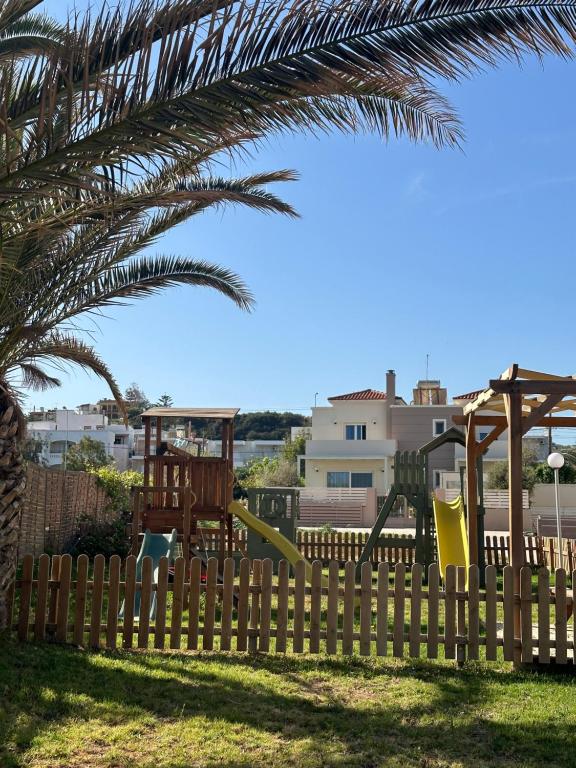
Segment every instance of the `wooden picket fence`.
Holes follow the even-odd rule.
[[[317,531],[297,530],[296,545],[307,560],[320,560],[324,563],[334,560],[343,564],[350,560],[354,561],[358,560],[369,536],[369,532],[339,531]],[[411,566],[415,561],[415,540],[413,534],[397,534],[392,537],[383,530],[381,540],[385,542],[393,537],[394,543],[379,543],[373,550],[370,561],[374,565],[384,561],[392,565],[403,563]],[[553,569],[560,566],[555,549],[555,540],[528,534],[525,538],[525,558],[527,563],[534,566],[546,566]],[[501,568],[509,564],[509,539],[507,535],[485,535],[485,562]],[[576,541],[566,539],[562,567],[571,572],[576,566]],[[218,548],[219,533],[218,529],[204,529],[204,544],[207,550],[217,552]],[[247,551],[247,533],[245,529],[235,530],[234,549],[245,555]]]
[[[234,559],[226,559],[221,583],[218,578],[216,559],[210,558],[204,575],[201,560],[194,559],[187,574],[183,557],[176,560],[171,582],[168,561],[162,558],[154,584],[151,558],[144,558],[141,581],[136,581],[136,559],[130,555],[123,565],[116,555],[107,563],[101,554],[91,564],[86,556],[42,556],[36,561],[27,555],[13,594],[14,629],[20,640],[50,640],[95,649],[140,648],[235,651],[352,654],[419,658],[476,659],[533,662],[535,651],[540,662],[569,663],[574,658],[573,592],[568,590],[566,570],[556,569],[552,591],[548,569],[540,569],[534,590],[531,567],[522,568],[519,594],[514,592],[512,567],[504,566],[501,592],[498,588],[498,572],[495,564],[485,568],[485,589],[480,590],[479,567],[469,567],[467,585],[465,569],[449,566],[442,585],[437,563],[430,566],[425,584],[422,565],[380,563],[375,572],[370,563],[363,563],[358,581],[354,562],[345,563],[343,576],[338,561],[330,561],[326,576],[320,561],[313,562],[310,586],[306,584],[304,562],[298,562],[291,579],[287,562],[282,560],[276,577],[270,560],[240,560],[238,572]],[[140,621],[134,617],[134,595],[140,589]],[[151,619],[150,608],[155,592],[157,613]],[[515,618],[519,615],[521,632],[515,637]],[[576,572],[570,576],[576,585]]]
[[[298,529],[296,536],[296,545],[306,559],[311,561],[317,559],[326,563],[333,559],[343,564],[350,560],[357,561],[369,537],[369,532],[339,531],[319,531]],[[393,544],[381,543],[374,548],[370,560],[375,565],[381,562],[413,564],[415,559],[415,541],[412,534],[388,535],[383,530],[382,540],[394,538]],[[208,551],[218,552],[219,529],[202,529],[203,544]],[[247,550],[247,530],[239,529],[234,532],[234,550],[244,554]]]

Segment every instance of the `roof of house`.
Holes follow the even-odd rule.
[[[383,401],[387,399],[387,396],[385,392],[371,389],[367,389],[359,391],[345,394],[331,397],[328,398],[328,401]],[[402,397],[396,395],[395,402],[397,404],[406,404]]]
[[[329,397],[328,400],[386,400],[387,396],[385,392],[369,389],[358,391],[337,396]]]
[[[480,389],[481,390],[477,390],[462,394],[453,397],[453,400],[473,400],[484,390]]]

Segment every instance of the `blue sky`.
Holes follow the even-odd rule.
[[[328,396],[367,387],[384,388],[386,369],[397,370],[399,393],[408,396],[415,381],[425,376],[426,354],[430,355],[429,376],[441,379],[451,395],[481,387],[511,363],[568,374],[576,371],[572,353],[576,272],[573,204],[576,190],[576,105],[573,98],[576,64],[548,58],[542,65],[531,57],[520,68],[509,63],[457,85],[441,85],[463,119],[466,135],[463,150],[442,150],[392,139],[386,144],[373,136],[275,137],[246,164],[222,170],[233,174],[287,167],[298,170],[301,180],[277,189],[302,215],[298,221],[232,208],[212,213],[180,226],[165,237],[155,252],[210,259],[239,272],[257,296],[255,312],[247,315],[210,290],[183,288],[110,312],[95,324],[88,322],[96,348],[109,363],[122,387],[136,380],[152,400],[167,391],[177,404],[305,411]],[[102,382],[79,371],[63,377],[62,389],[29,396],[28,406],[72,406],[108,395]],[[47,12],[61,12],[61,1],[45,2]]]

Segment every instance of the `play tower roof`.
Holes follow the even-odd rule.
[[[233,419],[241,409],[237,408],[191,408],[169,407],[152,407],[142,413],[142,417],[178,417],[193,418],[216,419]]]

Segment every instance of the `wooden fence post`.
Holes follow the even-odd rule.
[[[248,639],[248,648],[249,652],[253,653],[257,651],[258,643],[258,631],[260,616],[260,596],[262,580],[261,576],[262,570],[262,561],[257,559],[252,561],[252,577],[251,594],[250,617],[250,631]]]
[[[346,655],[352,655],[354,647],[353,642],[355,595],[355,563],[352,561],[347,561],[345,565],[344,593],[343,620],[342,653]]]
[[[361,567],[361,584],[360,607],[360,655],[369,656],[371,651],[372,606],[372,562],[364,562]]]
[[[18,627],[18,639],[24,642],[27,638],[30,618],[30,607],[31,601],[34,560],[32,555],[26,555],[23,559],[22,574],[20,594],[20,605]]]
[[[60,580],[60,586],[58,594],[58,598],[57,621],[55,637],[58,642],[65,643],[67,638],[68,618],[70,589],[71,585],[71,573],[72,559],[69,554],[64,554],[61,559]]]
[[[376,622],[377,622],[376,631],[377,638],[376,643],[376,652],[378,656],[386,656],[388,651],[388,602],[389,580],[389,566],[388,562],[380,562],[378,567],[377,588]]]
[[[112,555],[109,564],[109,580],[108,601],[107,620],[106,647],[112,649],[117,648],[118,619],[121,564],[121,558],[117,555]]]
[[[393,653],[394,657],[402,658],[404,654],[405,605],[405,564],[397,562],[394,571],[394,616],[393,639]]]
[[[277,604],[277,612],[276,649],[276,653],[285,653],[287,646],[288,613],[289,601],[289,563],[283,558],[278,565],[278,581]]]
[[[47,606],[50,559],[48,554],[42,554],[39,558],[37,599],[36,604],[34,631],[34,637],[37,642],[45,639],[46,616]]]
[[[312,564],[311,589],[310,626],[310,630],[309,653],[319,653],[320,649],[320,629],[321,611],[322,589],[321,585],[322,575],[322,562],[316,559]]]

